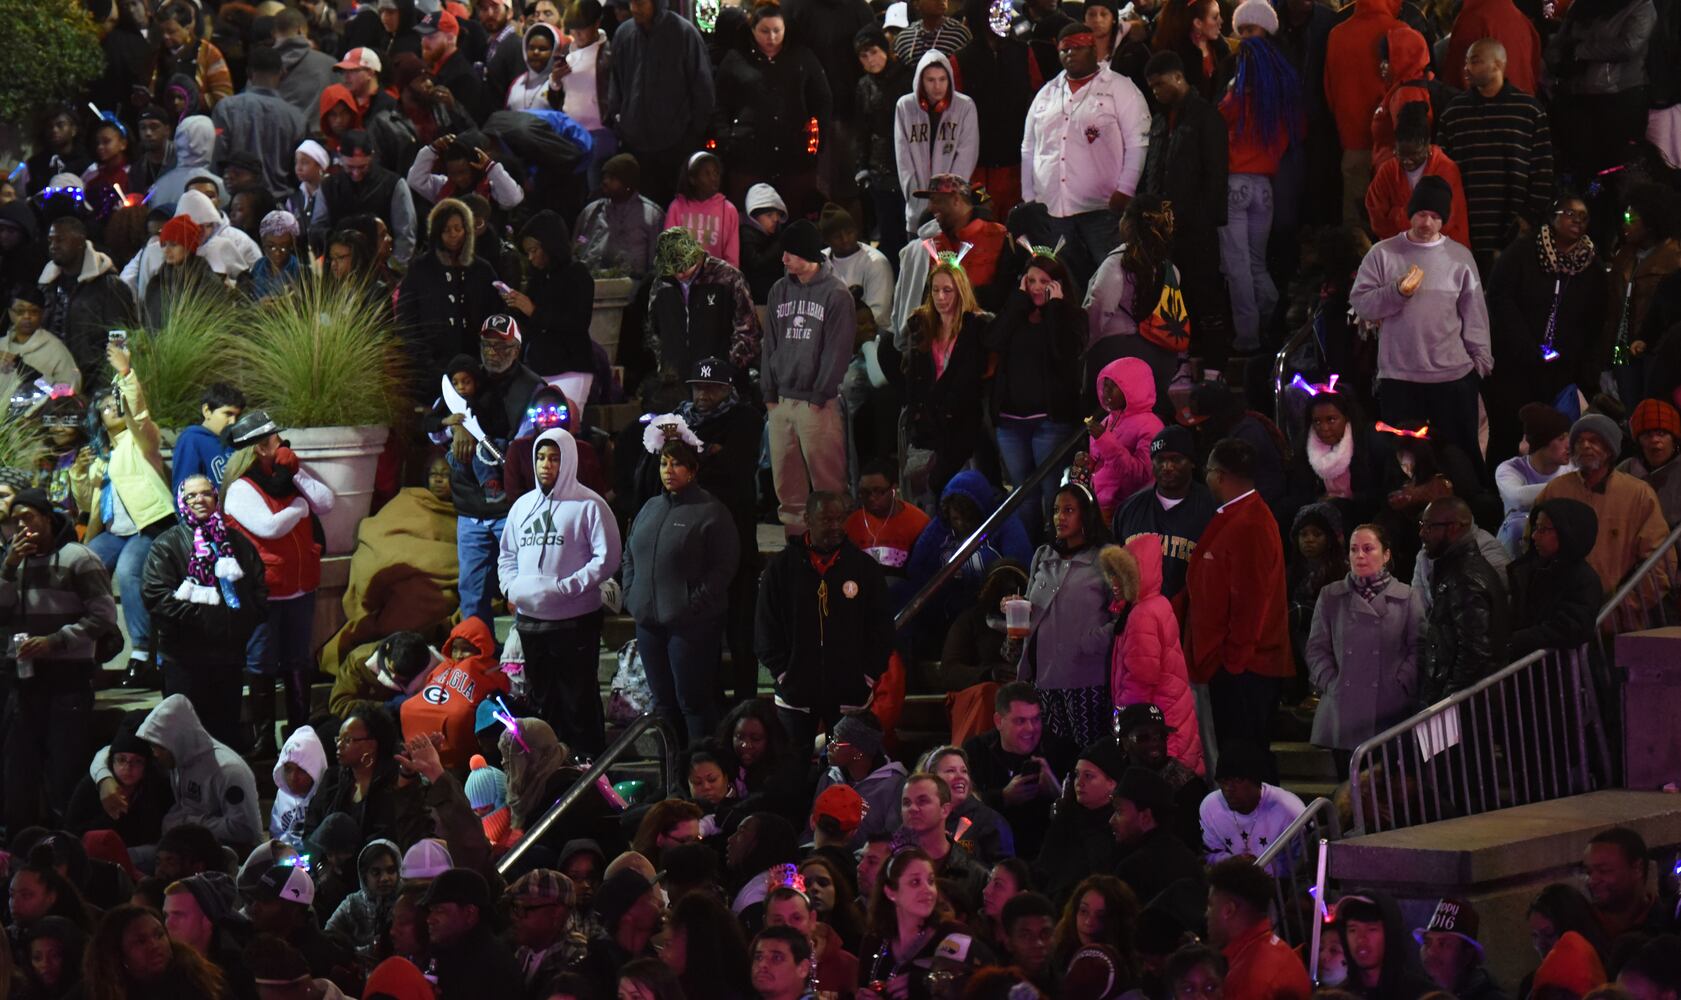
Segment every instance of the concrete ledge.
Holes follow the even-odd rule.
[[[1681,795],[1642,791],[1609,790],[1333,842],[1329,857],[1329,875],[1349,885],[1372,884],[1430,887],[1436,892],[1446,888],[1486,885],[1545,872],[1562,871],[1578,866],[1586,840],[1600,830],[1620,824],[1636,829],[1653,847],[1681,844]]]

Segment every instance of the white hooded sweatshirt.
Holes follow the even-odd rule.
[[[569,432],[556,427],[543,433],[533,443],[533,469],[535,473],[537,448],[549,441],[559,448],[559,471],[553,487],[545,493],[539,486],[517,499],[510,509],[501,538],[498,565],[500,586],[520,618],[555,622],[590,614],[602,606],[600,584],[619,570],[622,542],[616,521],[603,497],[577,482],[577,446]]]
[[[948,81],[954,78],[948,57],[936,50],[929,50],[917,64],[913,93],[899,98],[895,111],[895,157],[898,176],[905,197],[907,231],[914,231],[918,219],[927,207],[927,199],[915,197],[912,192],[927,189],[930,178],[940,174],[956,174],[967,180],[972,176],[978,159],[979,145],[979,122],[973,99],[950,87],[944,107],[939,109],[938,123],[932,122],[932,111],[924,96],[924,74],[932,65],[944,68]]]
[[[272,837],[282,840],[296,848],[303,849],[305,814],[327,766],[325,750],[315,730],[309,726],[302,726],[288,737],[272,770],[276,796],[272,807],[269,832]],[[309,791],[301,797],[292,793],[286,784],[283,769],[286,763],[296,764],[313,779]]]

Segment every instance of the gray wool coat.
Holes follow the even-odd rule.
[[[1418,696],[1417,646],[1423,612],[1407,584],[1393,580],[1370,604],[1353,591],[1347,578],[1324,587],[1318,597],[1305,655],[1311,681],[1322,694],[1314,719],[1310,740],[1316,745],[1347,750],[1414,713]]]

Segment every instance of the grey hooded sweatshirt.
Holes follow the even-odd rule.
[[[853,296],[825,263],[808,284],[788,275],[775,282],[767,297],[767,323],[762,345],[761,383],[766,403],[775,403],[786,397],[821,406],[837,396],[840,384],[853,355],[856,336],[856,314]]]
[[[252,770],[238,754],[209,735],[186,696],[177,693],[164,699],[147,716],[136,732],[139,737],[168,751],[175,761],[168,774],[176,801],[163,820],[164,831],[187,822],[203,825],[224,845],[252,845],[265,838]],[[95,754],[89,773],[95,784],[110,776],[107,747]]]
[[[979,124],[974,101],[950,84],[954,79],[950,62],[945,54],[932,49],[923,55],[916,67],[913,92],[899,98],[895,110],[895,161],[901,188],[905,196],[907,230],[914,230],[918,219],[927,208],[927,198],[914,197],[914,192],[927,189],[931,177],[940,174],[954,174],[967,178],[973,175],[979,152]],[[949,92],[943,102],[933,104],[927,100],[924,88],[924,72],[935,66],[945,69]]]
[[[327,934],[340,936],[353,945],[362,957],[371,957],[380,930],[397,895],[395,891],[385,896],[378,896],[369,888],[367,872],[372,863],[384,852],[400,867],[402,854],[396,842],[381,838],[370,842],[358,853],[357,862],[359,889],[347,895],[327,920],[324,929]]]
[[[172,213],[189,180],[202,171],[212,173],[211,164],[216,138],[215,125],[210,117],[203,115],[193,115],[182,120],[175,133],[175,165],[159,177],[153,185],[148,197],[148,204],[155,208],[161,208]]]

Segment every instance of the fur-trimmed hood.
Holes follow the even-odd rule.
[[[470,266],[475,258],[476,241],[471,210],[460,199],[446,198],[439,201],[429,213],[427,221],[427,231],[435,253],[438,248],[442,227],[452,213],[460,216],[465,224],[466,238],[457,265],[463,267]]]

